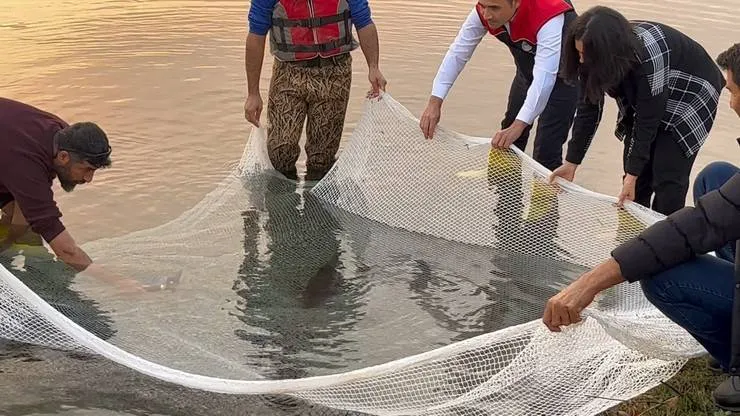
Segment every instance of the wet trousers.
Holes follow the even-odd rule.
[[[307,179],[317,179],[324,175],[333,165],[342,135],[352,79],[352,58],[348,53],[334,57],[325,59],[319,58],[309,61],[291,62],[274,61],[267,108],[267,150],[273,167],[287,176],[295,177],[296,173],[296,162],[301,154],[299,143],[305,122],[306,130],[306,155]]]

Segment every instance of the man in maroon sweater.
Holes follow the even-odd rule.
[[[64,190],[71,192],[77,185],[91,182],[97,170],[111,165],[111,150],[106,134],[95,123],[83,122],[69,125],[59,117],[23,103],[0,97],[0,207],[2,211],[2,222],[9,225],[9,233],[4,239],[0,239],[0,253],[10,247],[16,239],[25,234],[29,227],[49,244],[58,258],[76,270],[100,275],[103,270],[97,270],[89,256],[78,246],[60,219],[62,215],[54,199],[52,183],[56,177]]]

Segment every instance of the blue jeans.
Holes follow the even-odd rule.
[[[735,241],[715,251],[716,257],[709,255],[703,255],[641,282],[642,289],[649,301],[674,322],[686,330],[719,362],[723,369],[728,370],[731,354],[731,344],[733,300],[735,291],[734,264],[735,256]],[[693,190],[694,202],[705,194],[719,188],[736,173],[740,172],[740,168],[725,162],[714,162],[703,169],[696,178]]]

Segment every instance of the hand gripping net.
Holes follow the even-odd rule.
[[[0,267],[0,338],[98,354],[146,374],[188,387],[230,394],[288,394],[333,408],[380,415],[593,415],[648,390],[675,374],[687,359],[704,351],[691,337],[649,305],[637,285],[624,284],[607,291],[585,312],[586,320],[554,335],[540,321],[545,301],[587,269],[605,259],[614,247],[661,217],[632,203],[625,211],[614,208],[614,200],[570,184],[548,185],[548,172],[520,151],[492,151],[487,139],[470,137],[438,128],[434,140],[424,140],[415,118],[388,94],[367,102],[365,113],[330,174],[313,187],[286,179],[272,169],[265,151],[263,130],[254,130],[240,162],[233,172],[197,205],[165,225],[87,244],[83,247],[107,269],[142,281],[181,273],[177,288],[132,296],[82,274],[76,276],[41,248],[15,246]]]

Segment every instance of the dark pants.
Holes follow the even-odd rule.
[[[342,135],[352,80],[352,57],[348,53],[336,57],[306,62],[282,62],[276,59],[274,62],[267,107],[267,145],[268,155],[274,168],[287,176],[295,178],[297,161],[301,151],[299,143],[305,122],[306,136],[305,150],[306,154],[307,180],[315,180],[321,177],[333,166]]]
[[[533,158],[539,163],[550,170],[554,170],[562,164],[563,147],[567,139],[573,120],[577,104],[577,88],[568,85],[558,78],[544,110],[537,120],[537,129],[534,143]],[[524,103],[530,83],[518,71],[511,85],[506,113],[501,125],[503,129],[508,128],[514,121]],[[515,146],[524,151],[527,145],[531,127],[530,125],[523,132],[519,139],[514,142]]]
[[[731,359],[731,334],[733,314],[733,302],[735,290],[734,266],[735,256],[735,242],[731,242],[716,251],[717,257],[704,255],[668,270],[652,278],[641,281],[642,288],[649,301],[674,322],[686,330],[727,370]],[[740,168],[725,162],[715,162],[703,169],[697,177],[694,187],[694,200],[720,187],[736,173],[740,172]]]
[[[668,215],[684,207],[689,186],[690,174],[697,154],[687,158],[670,131],[660,128],[650,150],[650,158],[643,171],[638,176],[635,192],[635,202],[662,214]],[[623,161],[626,164],[630,144],[628,139],[624,146]]]

